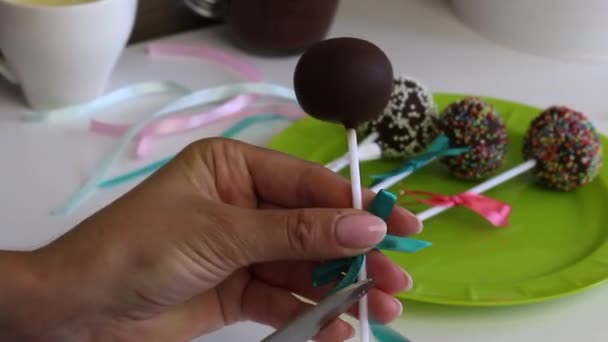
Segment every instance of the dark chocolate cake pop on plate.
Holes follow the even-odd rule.
[[[439,116],[439,128],[449,138],[451,147],[470,147],[470,151],[457,156],[442,158],[441,162],[449,167],[451,173],[456,177],[469,180],[479,180],[487,177],[501,166],[507,151],[507,134],[504,122],[493,106],[475,97],[468,97],[451,105]]]
[[[379,134],[376,143],[381,147],[383,157],[394,158],[410,157],[424,152],[427,146],[436,138],[439,133],[437,122],[438,111],[431,92],[419,82],[412,78],[400,76],[395,78],[391,98],[383,113],[377,118],[365,123],[359,127],[359,134],[366,136],[373,132]]]
[[[599,135],[591,123],[582,113],[563,106],[552,106],[545,110],[533,120],[524,140],[523,153],[525,159],[533,159],[537,161],[533,173],[540,184],[558,190],[571,190],[588,184],[598,175],[603,163],[601,141]]]

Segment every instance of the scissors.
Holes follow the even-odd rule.
[[[275,332],[264,339],[260,342],[305,342],[311,339],[324,327],[342,314],[369,292],[369,290],[375,286],[374,280],[368,279],[353,284],[343,289],[328,297],[315,306],[305,312],[284,328]]]

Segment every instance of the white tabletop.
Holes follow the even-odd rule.
[[[413,76],[423,81],[435,91],[467,93],[500,97],[544,107],[553,104],[565,104],[586,112],[602,133],[608,133],[608,65],[584,65],[548,59],[506,49],[482,38],[459,22],[442,1],[414,0],[386,0],[378,1],[350,0],[343,1],[331,36],[359,36],[377,43],[391,57],[396,72]],[[69,217],[50,216],[49,212],[76,190],[103,155],[113,146],[114,140],[86,133],[86,119],[68,123],[27,124],[18,120],[26,108],[17,89],[0,79],[0,154],[1,158],[0,197],[0,249],[28,249],[40,245],[65,232],[82,219],[123,193],[132,185],[100,192]],[[564,341],[608,341],[608,331],[605,326],[608,315],[608,285],[601,285],[579,295],[542,304],[500,309],[476,309],[438,306],[407,302],[404,314],[393,326],[416,342],[437,341],[465,342],[480,341]],[[194,88],[201,88],[236,81],[235,77],[208,63],[193,60],[149,59],[141,46],[133,46],[126,51],[113,76],[110,88],[147,80],[173,80]],[[104,119],[122,122],[143,117],[161,105],[169,97],[155,96],[131,101],[104,114]],[[289,86],[296,57],[276,59],[251,57],[251,61],[260,68],[268,81]],[[268,328],[244,322],[202,338],[197,341],[254,341],[271,332]],[[225,29],[221,27],[167,37],[166,41],[214,44],[230,51],[237,51],[225,41]],[[154,156],[164,156],[197,138],[214,135],[230,123],[223,123],[176,138],[166,139],[156,144]],[[277,123],[245,134],[241,139],[262,145],[285,124]],[[129,169],[140,164],[125,157],[117,171]]]

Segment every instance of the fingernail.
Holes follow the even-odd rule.
[[[421,219],[416,215],[414,215],[415,218],[417,222],[418,227],[417,229],[417,233],[419,233],[423,231],[424,227],[424,225]]]
[[[349,328],[348,332],[347,339],[351,339],[355,337],[356,333],[355,329],[349,324],[348,326]]]
[[[382,241],[386,235],[387,231],[386,223],[381,219],[372,215],[349,215],[340,218],[337,222],[335,232],[337,241],[342,247],[349,248],[369,248],[373,247]]]
[[[404,290],[405,291],[409,291],[413,288],[414,284],[413,277],[412,279],[411,275],[404,270],[402,270],[407,286]]]
[[[396,309],[398,313],[397,316],[401,316],[403,313],[403,305],[401,301],[395,298],[394,301],[395,309]]]

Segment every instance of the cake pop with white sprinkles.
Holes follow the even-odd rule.
[[[469,147],[471,151],[455,156],[445,157],[440,161],[448,166],[452,174],[459,178],[470,180],[484,179],[501,166],[504,160],[507,150],[507,132],[504,122],[499,114],[493,106],[475,97],[468,97],[450,105],[439,117],[439,126],[441,130],[449,139],[451,147]]]
[[[418,81],[408,77],[400,76],[394,79],[391,99],[381,115],[377,118],[365,123],[359,127],[359,134],[367,136],[374,131],[378,136],[376,142],[380,147],[383,157],[392,158],[399,158],[410,157],[424,152],[427,146],[436,138],[439,133],[437,122],[438,111],[431,92]]]

